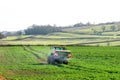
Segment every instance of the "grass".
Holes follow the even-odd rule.
[[[82,45],[86,45],[95,46],[93,45],[105,46],[109,44],[108,41],[110,41],[110,45],[108,46],[116,46],[120,45],[120,42],[118,41],[120,38],[120,33],[119,35],[120,31],[117,30],[120,26],[120,24],[110,24],[112,25],[108,24],[110,25],[105,25],[89,26],[84,28],[78,27],[64,28],[63,30],[66,32],[58,32],[52,33],[45,35],[31,35],[15,36],[9,36],[3,39],[0,39],[0,45],[77,45],[77,44]],[[116,29],[114,29],[118,31],[113,31],[111,30],[111,26],[115,26]],[[98,32],[100,32],[100,34],[98,34],[94,33],[94,30]],[[102,27],[105,26],[105,30],[103,32]]]
[[[115,36],[120,34],[120,31],[117,31],[113,32],[107,32],[101,33],[104,35],[106,35]]]
[[[49,65],[45,63],[47,56],[51,51],[52,47],[48,46],[5,46],[1,46],[0,49],[0,75],[1,75],[8,79],[19,80],[119,80],[120,78],[120,55],[120,47],[93,47],[71,46],[67,46],[68,49],[72,51],[72,57],[70,60],[68,65],[60,64],[62,65]]]
[[[109,30],[111,30],[111,26],[115,26],[116,30],[117,30],[120,25],[120,24],[110,24],[108,25],[103,25],[94,26],[90,26],[86,28],[80,29],[82,28],[76,28],[75,30],[75,28],[70,32],[77,33],[89,34],[93,34],[93,30],[97,31],[98,32],[102,32],[103,30],[102,29],[103,26],[105,27],[105,33],[107,31],[114,33],[113,34],[115,33]],[[104,32],[103,32],[103,33],[104,33]]]
[[[58,39],[48,38],[44,39],[46,38],[36,39],[32,38],[32,40],[26,40],[22,39],[24,40],[11,41],[3,40],[5,41],[0,41],[0,45],[89,45],[93,46],[94,45],[99,45],[97,44],[104,46],[106,46],[106,44],[110,43],[109,47],[110,46],[116,46],[120,45],[120,43],[119,38],[113,37],[105,38],[107,37],[100,37],[96,36],[90,37],[83,37],[83,36],[79,38],[58,38],[60,39],[56,38]],[[108,42],[109,41],[111,42]]]
[[[25,35],[23,36],[8,36],[2,39],[3,40],[15,40],[21,38],[26,38],[32,36],[30,35]]]

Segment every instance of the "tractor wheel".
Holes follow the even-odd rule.
[[[55,61],[53,57],[51,55],[48,59],[48,64],[55,64]]]
[[[53,57],[51,59],[51,64],[55,64],[55,61]]]
[[[48,64],[50,64],[50,57],[48,57],[48,61],[47,59]]]
[[[68,64],[68,61],[63,61],[64,64]]]

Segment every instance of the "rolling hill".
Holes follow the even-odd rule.
[[[0,44],[3,45],[84,45],[101,46],[119,46],[120,44],[120,23],[113,23],[115,24],[110,24],[94,25],[90,26],[76,27],[68,27],[62,28],[62,32],[58,32],[50,33],[46,35],[29,35],[13,36],[9,36],[0,40]]]

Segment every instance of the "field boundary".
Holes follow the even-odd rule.
[[[81,43],[77,43],[73,44],[75,43],[71,44],[63,44],[61,45],[60,43],[58,44],[0,44],[0,46],[87,46],[91,46],[89,44],[103,43],[113,42],[120,41],[120,39],[115,39],[111,40],[107,40],[101,41],[89,42]],[[120,46],[120,45],[116,45],[119,46]]]

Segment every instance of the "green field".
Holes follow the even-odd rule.
[[[47,57],[53,48],[50,46],[1,46],[0,49],[0,75],[4,76],[7,80],[120,80],[120,47],[92,47],[74,46],[66,46],[68,49],[72,51],[72,57],[70,60],[68,65],[61,64],[57,65],[48,65],[46,61],[47,61]]]
[[[0,45],[82,45],[99,46],[97,45],[102,46],[120,46],[120,36],[106,36],[90,35],[83,35],[65,33],[55,33],[51,35],[40,35],[29,37],[29,34],[28,37],[24,36],[23,37],[25,38],[20,38],[20,40],[18,36],[8,36],[8,37],[1,40],[0,41]]]
[[[51,33],[44,35],[28,35],[12,36],[8,36],[2,39],[0,39],[0,77],[2,76],[8,80],[120,80],[120,29],[120,24],[110,24],[108,25],[100,25],[83,27],[83,28],[79,27],[75,27],[63,28],[63,32],[59,32]],[[47,58],[50,53],[51,53],[53,45],[62,45],[67,47],[68,49],[72,51],[72,57],[69,61],[68,65],[61,64],[55,65],[51,65],[47,64]],[[115,28],[116,29],[112,30],[111,26],[114,26]],[[102,28],[103,26],[106,28],[103,32]]]
[[[2,39],[0,39],[0,45],[81,45],[98,46],[120,46],[120,22],[119,24],[115,23],[117,24],[96,25],[83,27],[69,27],[63,28],[63,32],[57,32],[51,33],[44,35],[29,35],[13,36],[8,36]],[[112,30],[111,26],[114,26],[114,30]],[[103,27],[105,28],[103,31]]]

